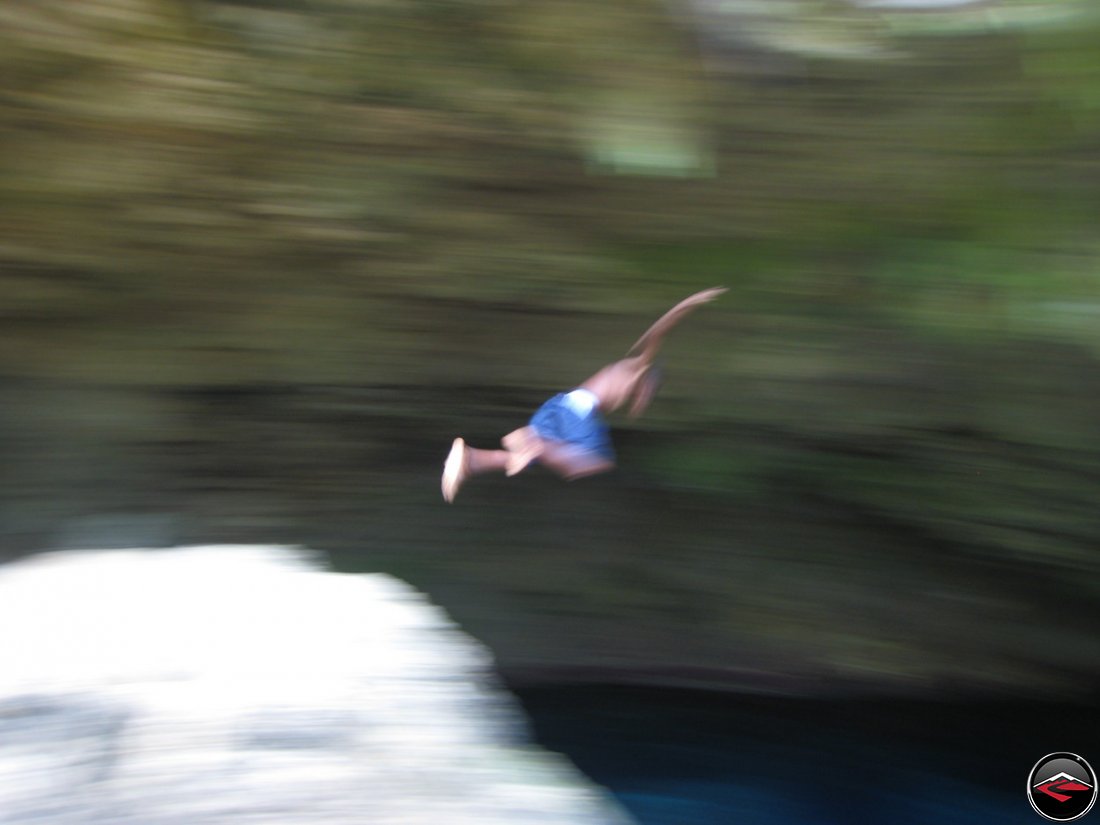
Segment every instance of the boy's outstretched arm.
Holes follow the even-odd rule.
[[[626,358],[636,358],[642,364],[648,364],[655,357],[665,335],[695,307],[711,301],[728,291],[726,287],[714,287],[696,293],[679,302],[656,321],[638,340],[627,353]]]

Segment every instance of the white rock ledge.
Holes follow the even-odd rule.
[[[628,818],[606,793],[589,783],[568,761],[531,745],[524,720],[512,698],[493,684],[491,656],[414,589],[389,576],[327,573],[303,551],[273,546],[210,546],[161,550],[70,552],[36,557],[0,567],[0,825],[306,825],[543,825],[626,825]]]

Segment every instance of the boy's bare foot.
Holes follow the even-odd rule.
[[[445,500],[449,503],[453,501],[468,472],[468,468],[466,444],[462,438],[458,437],[454,441],[445,463],[442,478],[442,493]]]

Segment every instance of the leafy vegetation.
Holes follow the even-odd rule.
[[[43,0],[0,7],[0,347],[5,545],[12,554],[63,544],[216,540],[303,541],[332,551],[340,565],[390,570],[433,592],[515,672],[630,674],[742,684],[758,673],[799,688],[848,679],[882,686],[1081,691],[1095,684],[1096,612],[1100,294],[1095,216],[1100,213],[1100,21],[1088,3],[1022,2],[910,14],[829,2],[670,7],[641,0],[602,3],[154,0]],[[619,355],[654,316],[688,291],[718,282],[732,290],[668,342],[669,381],[648,418],[621,427],[622,470],[613,477],[564,486],[542,477],[478,482],[450,509],[438,502],[438,462],[454,434],[491,444],[543,398]]]

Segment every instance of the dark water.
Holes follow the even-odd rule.
[[[672,690],[595,687],[517,689],[541,745],[569,756],[592,779],[610,789],[642,825],[780,825],[852,825],[862,823],[909,825],[957,825],[976,823],[1043,823],[1024,796],[1028,774],[1036,761],[1054,751],[1073,751],[1100,766],[1100,725],[1095,706],[1013,701],[982,702],[772,699]]]

